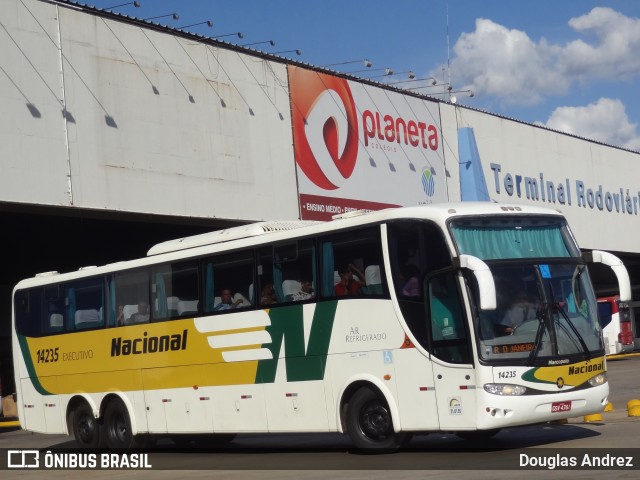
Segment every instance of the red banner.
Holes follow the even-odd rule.
[[[306,220],[314,220],[327,221],[331,220],[333,216],[360,210],[369,211],[375,211],[387,208],[397,208],[399,205],[358,200],[302,194],[299,197],[301,215],[301,219]]]

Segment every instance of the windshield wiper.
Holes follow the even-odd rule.
[[[583,351],[583,355],[585,359],[588,359],[590,351],[583,337],[575,326],[573,322],[563,308],[556,301],[553,305],[553,310],[559,312],[566,321],[569,326],[580,344]],[[558,322],[558,324],[562,329],[566,331],[564,326]]]
[[[545,314],[551,306],[547,304],[542,304],[538,310],[536,318],[539,322],[533,347],[531,351],[527,360],[527,363],[533,366],[536,357],[539,349],[542,343],[542,338],[546,327]]]

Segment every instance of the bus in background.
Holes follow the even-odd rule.
[[[263,222],[157,244],[144,258],[66,273],[48,272],[19,282],[13,292],[13,349],[20,421],[27,431],[73,434],[81,447],[133,448],[158,435],[168,435],[179,441],[195,434],[222,434],[288,432],[345,432],[358,449],[381,451],[398,448],[415,432],[451,432],[463,436],[490,436],[504,428],[602,412],[608,397],[605,354],[596,301],[586,264],[592,261],[610,265],[618,278],[621,299],[631,299],[628,272],[617,258],[601,250],[582,255],[564,217],[553,209],[470,202],[393,209],[338,218],[328,222]]]
[[[628,302],[622,302],[618,296],[610,296],[608,297],[598,298],[598,312],[602,328],[605,346],[605,353],[608,355],[632,352],[634,349],[634,337],[632,315],[632,309]]]

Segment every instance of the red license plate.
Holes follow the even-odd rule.
[[[552,403],[551,408],[551,412],[553,413],[562,412],[566,412],[571,410],[571,406],[572,402],[570,401],[567,401],[563,402],[556,402]]]

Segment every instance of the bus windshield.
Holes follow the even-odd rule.
[[[591,287],[586,266],[576,262],[556,263],[528,263],[524,265],[520,262],[517,266],[512,264],[490,265],[496,283],[497,309],[493,311],[479,311],[475,323],[481,359],[488,361],[515,361],[527,364],[547,363],[551,358],[576,356],[588,359],[603,354],[601,327],[598,321],[596,298]]]
[[[451,229],[460,252],[476,256],[485,261],[491,270],[496,287],[497,309],[492,311],[478,310],[474,323],[478,342],[480,359],[486,362],[505,362],[529,365],[551,363],[559,357],[593,358],[603,353],[602,334],[597,312],[597,304],[586,267],[563,219],[535,217],[463,220],[452,224]],[[477,306],[477,288],[472,290]]]
[[[516,216],[512,217],[479,217],[455,220],[451,225],[451,231],[461,254],[469,254],[484,260],[526,258],[572,257],[580,256],[580,252],[569,232],[566,222],[563,218],[552,217]]]

